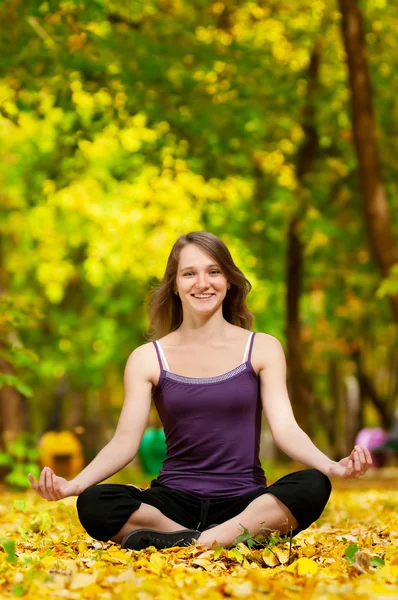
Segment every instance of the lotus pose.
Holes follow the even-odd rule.
[[[171,250],[163,280],[152,293],[150,304],[150,321],[153,341],[139,346],[129,356],[125,371],[125,400],[114,436],[87,467],[70,482],[44,467],[38,482],[30,475],[31,486],[44,498],[55,501],[76,494],[78,515],[83,526],[92,537],[102,541],[113,540],[125,548],[142,549],[151,545],[160,548],[196,543],[210,548],[215,540],[222,546],[231,546],[244,527],[254,535],[277,529],[281,535],[297,534],[319,518],[329,498],[332,477],[351,478],[364,474],[371,463],[370,452],[364,447],[356,446],[348,457],[336,463],[320,451],[296,422],[286,388],[286,362],[280,341],[269,334],[251,331],[252,316],[246,305],[246,297],[251,288],[250,283],[235,264],[226,245],[213,234],[199,231],[180,236]],[[126,466],[136,455],[147,424],[152,396],[166,435],[167,456],[158,476],[146,490],[131,485],[99,484]],[[291,458],[306,465],[308,469],[292,473],[268,486],[259,458],[262,412],[265,417],[277,446]]]

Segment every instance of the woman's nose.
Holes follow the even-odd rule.
[[[209,286],[207,275],[203,274],[204,275],[199,275],[198,278],[197,284],[201,289],[204,288],[208,288]]]

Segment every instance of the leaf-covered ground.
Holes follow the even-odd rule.
[[[75,497],[56,503],[48,503],[32,493],[14,493],[0,488],[0,598],[20,596],[31,599],[62,598],[99,598],[183,600],[234,598],[300,599],[323,598],[390,599],[398,597],[398,493],[397,480],[390,471],[388,478],[335,482],[330,502],[321,519],[308,530],[294,538],[291,550],[288,543],[276,542],[271,549],[250,551],[244,543],[231,550],[206,550],[199,548],[177,548],[159,551],[152,548],[139,552],[121,549],[115,544],[103,544],[95,541],[85,534],[78,521],[75,508]]]

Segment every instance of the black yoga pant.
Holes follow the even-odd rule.
[[[298,522],[298,526],[293,532],[293,536],[305,529],[320,517],[330,496],[331,490],[330,480],[318,470],[310,469],[286,475],[268,487],[238,496],[213,499],[208,499],[167,487],[153,480],[149,489],[140,489],[133,486],[117,484],[101,484],[88,487],[77,499],[77,509],[81,524],[92,537],[98,540],[107,541],[118,533],[134,511],[143,503],[156,507],[166,516],[186,528],[202,531],[214,524],[220,524],[239,514],[255,499],[264,494],[270,493],[283,503],[290,511]]]

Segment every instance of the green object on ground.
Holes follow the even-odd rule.
[[[138,453],[138,457],[144,473],[153,475],[158,473],[166,456],[166,448],[165,437],[163,429],[151,428],[146,428]]]

